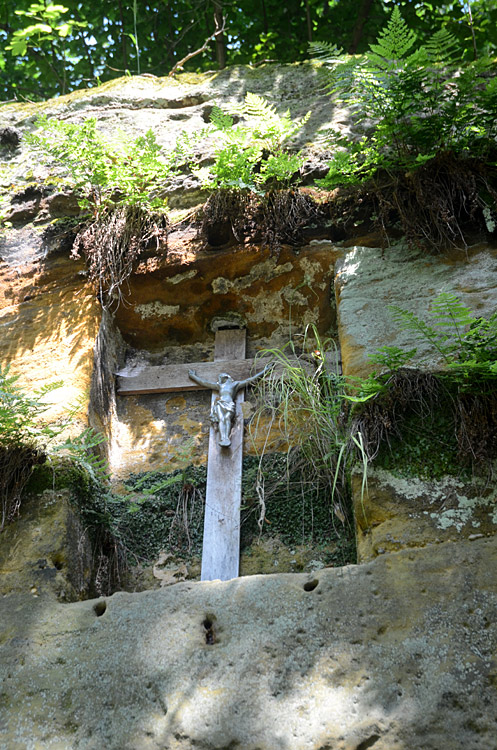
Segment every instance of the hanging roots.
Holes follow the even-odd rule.
[[[167,219],[163,214],[150,212],[138,206],[119,206],[105,211],[96,220],[82,229],[77,236],[73,246],[72,257],[78,257],[82,251],[85,256],[90,280],[97,288],[103,305],[106,309],[118,307],[123,298],[122,287],[132,273],[137,260],[141,254],[152,249],[157,252],[167,245]]]
[[[278,251],[283,244],[298,246],[302,244],[304,228],[323,213],[320,206],[307,194],[294,190],[272,191],[262,197],[254,193],[243,192],[239,190],[218,190],[210,196],[203,208],[200,235],[210,246],[219,247],[234,241],[239,244],[249,243],[269,246],[270,250]]]
[[[449,152],[444,152],[415,170],[379,176],[369,184],[369,192],[376,204],[377,222],[383,234],[387,237],[389,227],[398,222],[410,245],[426,248],[439,253],[450,246],[465,246],[467,231],[485,229],[483,211],[489,202],[495,211],[497,207],[497,192],[492,186],[488,168],[479,160],[458,158]]]
[[[389,444],[392,437],[401,437],[403,423],[406,417],[414,412],[423,419],[432,414],[440,398],[441,386],[438,380],[432,374],[408,369],[400,369],[393,373],[385,384],[385,390],[372,399],[365,403],[354,423],[353,433],[361,432],[366,452],[370,460],[375,458],[383,444]]]
[[[497,455],[497,387],[490,381],[479,384],[477,393],[461,390],[457,384],[445,378],[416,370],[401,369],[393,373],[386,385],[386,390],[364,404],[354,423],[354,430],[361,432],[368,457],[372,460],[377,456],[382,445],[389,445],[393,437],[402,439],[404,421],[414,414],[430,428],[436,413],[442,410],[448,415],[457,448],[458,460],[461,466],[470,466],[475,470],[488,468]]]
[[[21,503],[22,493],[30,477],[35,465],[43,463],[46,458],[42,452],[35,448],[27,446],[14,446],[0,446],[0,498],[1,508],[0,531],[2,531],[6,523],[12,520],[19,512]]]
[[[128,568],[128,561],[126,551],[122,543],[107,529],[101,528],[96,532],[93,528],[92,541],[92,577],[95,596],[106,596],[110,595],[121,587],[125,575]]]

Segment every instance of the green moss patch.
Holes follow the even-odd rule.
[[[203,532],[206,483],[206,466],[190,466],[185,469],[169,473],[154,472],[132,475],[127,479],[125,493],[119,495],[105,494],[98,496],[88,495],[79,502],[83,512],[107,527],[127,551],[129,560],[146,564],[155,561],[161,550],[166,550],[178,559],[190,560],[201,555]],[[356,560],[352,523],[338,524],[332,518],[330,501],[326,494],[304,479],[300,468],[292,472],[283,480],[286,470],[286,456],[282,454],[264,456],[260,465],[257,457],[247,456],[243,461],[241,546],[250,556],[249,547],[255,549],[261,540],[276,539],[289,550],[301,546],[320,549],[319,559],[323,565],[344,564]],[[265,513],[261,519],[261,506],[258,499],[258,485],[261,481],[265,485]],[[304,565],[312,561],[313,553],[299,555],[303,562],[294,569],[303,569]],[[265,563],[258,572],[267,572]],[[296,553],[290,553],[293,559]]]

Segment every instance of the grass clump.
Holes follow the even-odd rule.
[[[256,432],[263,416],[269,417],[268,440],[273,426],[277,427],[285,442],[299,457],[299,468],[313,485],[316,492],[324,498],[329,513],[345,525],[350,524],[349,474],[352,463],[357,460],[357,450],[362,459],[365,479],[367,466],[367,453],[363,450],[361,433],[352,431],[346,379],[339,372],[336,350],[329,339],[322,342],[316,329],[308,328],[299,347],[292,341],[285,350],[270,350],[264,353],[273,357],[275,361],[273,372],[260,383],[258,395],[262,406],[252,428]],[[293,468],[290,461],[284,478],[287,482]],[[263,497],[261,503],[261,517],[265,512]]]

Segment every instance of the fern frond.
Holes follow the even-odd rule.
[[[452,293],[445,292],[438,295],[435,300],[432,307],[432,316],[437,327],[448,330],[459,337],[462,333],[461,329],[468,327],[474,322],[474,317],[470,309],[461,303],[458,297]]]
[[[425,43],[424,47],[431,61],[437,64],[446,65],[454,63],[455,54],[458,44],[456,38],[449,32],[443,28],[434,33],[432,37]]]
[[[382,69],[387,69],[391,67],[393,62],[399,61],[405,59],[409,51],[414,45],[416,38],[415,33],[408,27],[401,14],[398,6],[395,6],[386,28],[381,31],[376,44],[371,44],[370,47],[371,52],[367,52],[367,57],[370,62]]]
[[[229,115],[225,113],[218,107],[214,106],[212,110],[210,115],[210,119],[214,126],[219,130],[223,131],[228,129],[233,126],[233,118]]]
[[[445,349],[443,345],[447,338],[446,334],[441,334],[434,328],[413,313],[404,309],[394,305],[390,305],[389,309],[392,313],[393,318],[399,326],[401,330],[412,331],[416,334],[418,338],[426,340],[434,346],[445,358],[446,354]]]
[[[332,43],[318,41],[318,42],[309,42],[309,51],[311,56],[326,64],[335,64],[339,62],[339,58],[343,53],[343,49]]]
[[[268,102],[264,97],[248,92],[246,95],[243,107],[243,112],[249,116],[263,121],[268,122],[279,119],[277,114],[275,105]]]

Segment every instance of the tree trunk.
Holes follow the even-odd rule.
[[[263,19],[263,30],[265,35],[267,36],[268,32],[268,25],[267,12],[266,7],[265,0],[261,0],[262,11]]]
[[[125,29],[123,9],[121,0],[119,0],[118,4],[119,8],[119,12],[121,29],[122,58],[123,69],[126,70],[128,69],[127,51],[127,38],[125,33]]]
[[[308,0],[305,0],[306,23],[307,25],[307,40],[308,42],[312,42],[313,38],[312,37],[312,24],[309,4]]]
[[[363,0],[354,30],[351,43],[348,50],[349,54],[355,54],[356,52],[362,37],[364,25],[368,18],[370,13],[373,0]]]
[[[215,38],[216,58],[220,71],[226,67],[226,45],[224,33],[219,33]],[[218,0],[213,0],[215,28],[217,32],[224,27],[224,19],[222,5]]]

